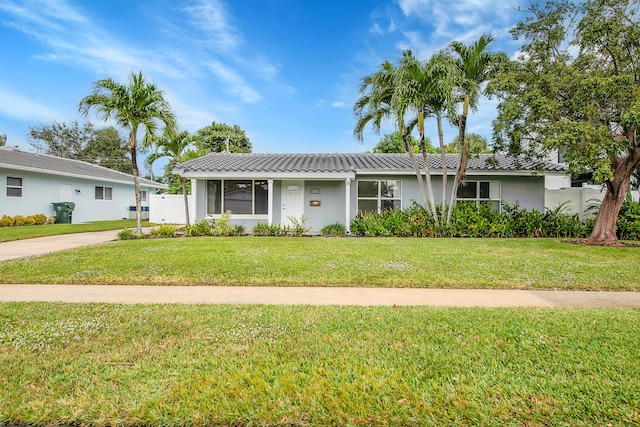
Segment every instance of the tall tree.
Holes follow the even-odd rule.
[[[106,128],[94,130],[93,136],[87,143],[82,152],[82,160],[100,165],[101,166],[120,171],[128,174],[132,174],[132,163],[129,155],[129,151],[127,142],[114,127],[110,126]]]
[[[493,40],[492,35],[484,34],[477,41],[467,45],[457,41],[450,43],[448,49],[455,61],[459,72],[462,77],[457,86],[463,97],[462,113],[458,116],[459,140],[460,144],[456,174],[454,180],[447,216],[448,223],[450,222],[457,195],[458,188],[465,178],[469,152],[465,137],[469,108],[476,111],[479,97],[482,90],[482,85],[494,77],[501,63],[508,61],[507,55],[502,52],[496,53],[487,51],[488,46]]]
[[[585,242],[591,244],[611,245],[617,243],[616,221],[620,208],[629,189],[631,177],[640,167],[640,143],[637,132],[640,121],[640,4],[635,0],[587,0],[577,3],[562,0],[549,2],[544,5],[533,4],[529,9],[530,16],[511,31],[515,39],[525,39],[520,58],[506,65],[490,86],[491,92],[499,98],[498,115],[494,123],[494,139],[497,149],[516,154],[523,153],[533,158],[543,158],[548,151],[555,150],[565,153],[563,159],[569,165],[571,172],[592,172],[594,180],[605,184],[606,190],[592,234]]]
[[[128,130],[129,134],[128,140],[132,164],[136,204],[136,215],[137,233],[142,235],[141,218],[141,199],[139,171],[137,161],[137,135],[139,129],[144,128],[144,135],[142,139],[142,147],[150,146],[160,124],[170,128],[175,125],[175,118],[163,93],[155,84],[146,82],[141,71],[137,74],[131,72],[128,86],[121,84],[110,78],[100,80],[94,83],[92,92],[80,101],[78,109],[86,117],[90,109],[95,109],[98,117],[105,121],[113,119],[122,127]]]
[[[237,125],[230,126],[223,123],[212,122],[211,124],[197,131],[198,140],[197,145],[199,151],[204,154],[211,152],[223,152],[227,151],[227,142],[228,144],[229,152],[240,153],[250,153],[252,150],[252,145],[250,140],[242,129]]]
[[[418,67],[416,71],[417,77],[421,84],[423,98],[418,106],[422,114],[411,122],[410,129],[419,124],[422,115],[424,120],[435,117],[438,134],[442,168],[442,218],[444,223],[446,217],[447,178],[448,174],[442,123],[444,118],[454,123],[456,114],[455,107],[457,102],[455,88],[460,84],[461,76],[457,67],[451,56],[443,52],[438,52]],[[424,160],[428,160],[423,149]]]
[[[470,156],[476,156],[480,154],[489,154],[493,152],[489,145],[488,139],[476,133],[469,133],[465,135],[465,140],[468,147],[468,152]],[[453,141],[445,145],[445,152],[451,154],[455,154],[459,152],[460,147],[459,136],[456,136]]]
[[[30,128],[29,135],[31,140],[30,144],[38,153],[79,160],[83,160],[83,156],[84,148],[94,136],[94,127],[89,121],[81,125],[76,121],[72,122],[69,126],[66,122],[58,122],[56,121],[50,124],[44,124]]]
[[[402,139],[402,133],[397,131],[390,134],[385,134],[383,137],[373,149],[373,153],[405,153],[406,151],[403,137]],[[420,149],[418,141],[411,135],[409,135],[410,146],[412,147],[412,151],[416,154]],[[436,148],[432,146],[430,140],[426,137],[428,144],[427,150],[428,149],[430,153],[437,153]]]
[[[186,131],[181,132],[177,129],[167,128],[162,136],[154,139],[154,152],[147,157],[146,162],[150,167],[157,160],[161,158],[168,158],[176,164],[185,160],[191,148],[195,148],[195,144],[198,138]],[[184,177],[178,175],[184,201],[186,224],[190,226],[188,198],[188,194]]]
[[[356,120],[354,135],[357,140],[362,141],[364,129],[370,124],[375,132],[379,133],[383,120],[390,120],[395,123],[396,130],[401,133],[405,146],[405,150],[409,155],[416,174],[425,207],[431,212],[435,212],[435,207],[431,205],[428,197],[425,183],[410,142],[408,128],[405,120],[407,112],[411,107],[407,98],[402,95],[401,86],[407,83],[408,74],[403,70],[393,65],[388,61],[384,61],[376,73],[363,77],[359,91],[361,96],[355,103],[353,109]]]

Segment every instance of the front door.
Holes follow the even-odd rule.
[[[304,180],[292,180],[290,181],[282,181],[281,202],[281,225],[293,225],[289,218],[290,217],[294,217],[300,220],[304,213]]]

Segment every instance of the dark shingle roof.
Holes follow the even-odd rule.
[[[116,182],[133,183],[133,176],[131,175],[86,162],[47,155],[39,154],[23,151],[19,149],[5,146],[0,148],[0,167],[21,170],[35,170],[45,173],[53,173],[59,175],[74,176],[82,178],[97,179],[107,181]],[[141,185],[150,186],[156,188],[166,188],[166,185],[142,178],[140,180]]]
[[[369,153],[357,154],[250,154],[228,153],[212,153],[177,165],[175,170],[180,173],[197,171],[202,172],[353,172],[376,171],[413,171],[413,166],[409,154],[373,154]],[[539,164],[529,160],[501,155],[496,155],[494,164],[491,159],[495,156],[488,154],[469,158],[468,171],[534,171]],[[567,170],[565,165],[554,163],[544,163],[542,170],[563,172]],[[442,161],[440,155],[429,155],[430,167],[436,170],[442,170]],[[457,155],[449,153],[446,157],[447,169],[456,169]],[[423,167],[422,155],[416,155],[419,165]]]

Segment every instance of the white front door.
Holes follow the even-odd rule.
[[[304,180],[292,180],[290,181],[282,181],[281,202],[281,225],[293,225],[289,218],[290,217],[294,217],[300,220],[304,213]]]
[[[72,201],[72,192],[71,185],[69,184],[60,184],[59,189],[59,201],[62,202],[68,202]]]

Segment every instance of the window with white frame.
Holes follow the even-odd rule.
[[[142,202],[146,202],[147,200],[147,191],[145,190],[141,190],[141,200]]]
[[[22,197],[23,187],[23,179],[16,177],[7,177],[6,184],[6,193],[7,197]]]
[[[95,199],[98,200],[112,200],[112,188],[110,187],[96,186],[95,189]]]
[[[357,185],[358,211],[363,212],[381,212],[387,209],[401,210],[402,206],[402,196],[401,192],[402,188],[402,181],[396,180],[358,180]]]
[[[465,201],[486,202],[490,203],[493,209],[494,210],[499,212],[501,203],[501,186],[499,181],[467,181],[466,183],[458,188],[457,197],[458,201]]]
[[[268,180],[207,180],[207,215],[220,214],[228,210],[235,214],[254,215],[264,215],[268,214]]]

